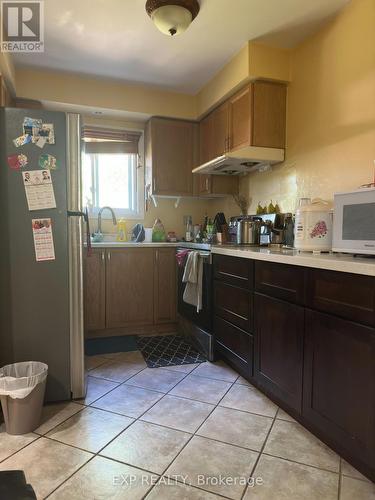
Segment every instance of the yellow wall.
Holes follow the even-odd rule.
[[[290,81],[290,51],[285,49],[280,49],[249,41],[197,94],[197,109],[198,117],[200,117],[215,106],[244,85],[247,81],[259,78],[263,78],[282,81]]]
[[[16,70],[17,96],[24,98],[36,100],[43,100],[74,105],[88,106],[92,108],[105,108],[109,110],[116,110],[174,117],[177,118],[196,119],[196,101],[194,96],[185,94],[161,90],[154,87],[127,84],[93,77],[86,77],[65,73],[21,68]]]
[[[92,77],[70,74],[61,72],[20,68],[16,70],[17,97],[30,100],[55,102],[60,104],[84,106],[109,110],[142,113],[150,116],[154,115],[196,120],[251,79],[258,78],[265,78],[289,81],[289,51],[266,46],[252,42],[248,42],[196,95],[184,94],[162,90],[155,87],[131,84]]]
[[[158,217],[163,223],[166,231],[175,231],[180,239],[185,233],[183,222],[183,215],[192,215],[194,224],[202,224],[206,213],[210,216],[214,216],[213,208],[211,202],[207,200],[186,198],[182,199],[178,208],[174,208],[175,199],[164,199],[158,198],[158,207],[156,208],[151,204],[150,208],[145,215],[144,220],[131,220],[127,221],[128,231],[137,223],[141,223],[146,227],[152,227]],[[102,225],[104,233],[116,233],[116,229],[113,225],[111,220],[105,220]],[[96,229],[96,220],[90,222],[92,232]]]
[[[212,108],[229,93],[235,89],[246,83],[249,77],[249,44],[247,43],[197,94],[197,108],[198,116],[202,115],[208,110]]]
[[[355,190],[359,185],[373,181],[374,174],[375,140],[375,0],[353,0],[335,19],[293,51],[292,58],[292,82],[288,88],[286,161],[271,172],[251,174],[241,180],[241,192],[253,198],[250,212],[254,212],[258,202],[278,201],[284,211],[294,210],[297,198],[305,196],[332,199],[334,191]],[[227,216],[239,212],[229,198],[224,205]]]
[[[251,79],[262,78],[287,82],[289,82],[291,78],[291,59],[290,61],[291,51],[288,49],[283,49],[274,47],[270,47],[259,43],[249,42],[249,73]]]

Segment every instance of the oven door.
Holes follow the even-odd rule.
[[[333,251],[342,252],[368,254],[375,254],[375,188],[366,188],[350,193],[339,193],[334,195],[334,213],[333,236]]]
[[[212,310],[212,266],[210,257],[204,260],[203,267],[202,292],[202,310],[198,313],[195,307],[183,301],[183,295],[186,285],[182,280],[183,277],[185,264],[187,257],[186,255],[182,266],[178,266],[178,312],[181,316],[190,321],[195,325],[209,333],[212,331],[212,318],[211,314]]]

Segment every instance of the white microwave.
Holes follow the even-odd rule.
[[[353,192],[339,193],[334,194],[333,244],[332,250],[336,252],[342,252],[360,254],[375,254],[375,188],[364,188]]]

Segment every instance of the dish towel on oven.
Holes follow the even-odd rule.
[[[186,285],[183,295],[183,301],[194,306],[195,306],[198,313],[202,308],[202,288],[203,266],[203,260],[198,251],[191,251],[187,257],[183,276],[182,280]]]

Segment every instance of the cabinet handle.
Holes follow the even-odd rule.
[[[156,250],[155,253],[155,260],[157,264],[158,261],[158,250]]]
[[[108,250],[107,257],[108,261],[112,260],[111,259],[111,254]]]
[[[103,250],[101,253],[101,258],[104,263],[105,257],[105,253]]]
[[[209,179],[210,178],[206,177],[205,186],[206,191],[209,191]]]
[[[153,181],[153,194],[156,190],[156,180],[154,176]]]

